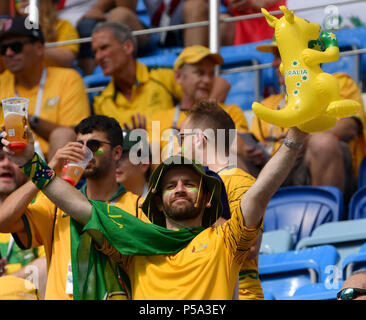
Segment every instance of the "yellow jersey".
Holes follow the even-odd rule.
[[[228,198],[230,210],[235,209],[241,202],[241,200],[245,192],[252,186],[256,179],[246,172],[239,168],[233,167],[228,167],[219,171],[218,173],[224,184]],[[241,267],[239,275],[239,300],[263,300],[264,298],[263,292],[260,281],[258,271],[258,256],[254,259],[245,259]]]
[[[210,300],[214,299],[223,300],[228,300],[232,299],[240,268],[257,236],[259,228],[246,228],[239,204],[233,210],[233,216],[221,226],[207,228],[198,235],[183,249],[177,253],[169,255],[141,256],[124,256],[118,252],[106,241],[100,250],[119,263],[129,276],[131,284],[133,300]]]
[[[100,95],[94,97],[94,102],[93,107],[95,115],[104,115],[115,118],[119,122],[122,127],[124,123],[132,126],[131,116],[137,113],[144,114],[148,121],[153,113],[159,110],[166,110],[175,106],[175,101],[179,101],[182,95],[181,86],[175,81],[173,69],[165,69],[161,68],[149,70],[147,66],[136,62],[136,81],[132,88],[131,99],[129,100],[115,87],[113,79]]]

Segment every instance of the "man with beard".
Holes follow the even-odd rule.
[[[40,191],[35,201],[30,202],[38,191],[37,187],[30,181],[9,195],[9,202],[4,202],[0,209],[0,232],[11,232],[20,246],[24,248],[30,248],[44,245],[47,259],[48,277],[45,299],[60,300],[73,299],[73,292],[71,266],[70,231],[70,217],[54,204]],[[117,183],[115,177],[115,170],[122,153],[122,131],[118,123],[115,119],[104,116],[91,116],[81,121],[75,128],[76,142],[71,142],[59,150],[50,162],[50,166],[54,168],[56,172],[63,166],[65,160],[82,160],[82,146],[87,145],[93,152],[93,159],[88,165],[84,173],[85,183],[81,190],[85,197],[114,204],[133,214],[138,213],[138,196],[126,191],[123,186]],[[65,194],[60,193],[64,199],[68,198]]]
[[[179,155],[170,157],[155,169],[149,181],[149,191],[142,205],[142,209],[154,224],[143,222],[119,207],[104,202],[87,199],[77,190],[55,175],[54,171],[34,151],[32,134],[28,129],[29,143],[22,154],[16,154],[8,149],[9,141],[6,140],[6,133],[2,133],[4,149],[42,192],[80,224],[80,231],[87,231],[95,240],[87,247],[97,260],[89,260],[88,270],[101,271],[103,275],[94,272],[92,276],[97,279],[94,284],[103,282],[104,268],[110,267],[113,260],[129,278],[131,299],[162,299],[166,300],[201,299],[232,299],[240,268],[256,238],[268,202],[286,177],[294,163],[299,150],[293,147],[303,143],[307,135],[296,128],[290,128],[285,143],[263,168],[256,181],[237,203],[230,219],[220,226],[216,227],[211,226],[222,213],[220,181],[216,178],[208,176],[201,165]],[[85,266],[81,264],[76,264],[73,258],[73,275],[86,280],[80,288],[80,281],[74,286],[74,290],[81,288],[82,297],[93,289],[97,289],[82,271]],[[95,244],[104,255],[95,255]],[[102,257],[108,257],[111,261],[105,261]],[[117,278],[127,283],[125,278]],[[27,189],[22,195],[27,196]]]

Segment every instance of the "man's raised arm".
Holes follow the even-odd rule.
[[[84,226],[88,222],[91,216],[92,207],[88,200],[84,196],[81,192],[62,179],[56,176],[54,172],[34,151],[34,141],[33,136],[29,129],[26,126],[26,129],[29,139],[26,149],[22,152],[15,153],[8,148],[9,142],[6,138],[7,134],[4,130],[1,135],[2,137],[3,149],[8,155],[11,160],[23,169],[23,170],[37,187],[39,189],[58,207]]]
[[[241,201],[241,208],[245,223],[247,227],[257,227],[264,215],[268,203],[271,198],[284,181],[290,172],[296,160],[298,154],[307,136],[307,134],[294,127],[289,129],[283,145],[280,148],[267,163],[261,171],[256,181],[244,195]]]

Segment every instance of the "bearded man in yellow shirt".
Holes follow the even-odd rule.
[[[349,75],[342,73],[336,73],[335,76],[339,83],[340,91],[340,96],[344,99],[351,99],[355,100],[361,104],[361,109],[358,114],[352,117],[339,119],[335,127],[327,131],[311,134],[301,153],[297,162],[284,185],[329,185],[338,187],[344,195],[346,204],[357,187],[356,177],[358,176],[359,167],[362,160],[366,155],[366,132],[365,128],[366,120],[361,92],[354,80]],[[260,142],[265,145],[269,153],[273,155],[279,147],[288,129],[274,126],[259,119],[254,117],[250,128]],[[285,84],[283,75],[279,72],[279,66],[281,62],[281,58],[275,40],[271,44],[258,46],[257,50],[264,52],[269,52],[273,53],[274,57],[272,64],[275,69],[278,80],[281,85]],[[285,93],[267,97],[261,102],[269,108],[283,108],[285,104]]]
[[[31,201],[38,191],[37,187],[30,181],[9,195],[0,208],[0,232],[12,232],[17,242],[22,248],[26,249],[44,245],[47,261],[48,276],[45,299],[60,300],[68,300],[73,299],[73,290],[71,264],[70,229],[70,217],[54,204],[41,192]],[[92,116],[80,122],[74,129],[77,136],[77,141],[68,143],[65,147],[59,149],[50,163],[58,173],[67,159],[78,160],[83,158],[81,149],[83,145],[87,145],[93,152],[93,159],[87,167],[84,173],[86,184],[81,187],[82,197],[104,201],[115,205],[143,219],[141,209],[139,209],[139,196],[126,191],[124,187],[116,182],[115,173],[117,163],[122,153],[122,130],[116,120],[105,116]],[[67,195],[60,193],[61,198],[67,199]],[[120,294],[118,298],[127,298]]]
[[[90,114],[87,96],[81,76],[74,70],[70,68],[48,67],[44,66],[44,58],[45,50],[43,34],[41,28],[26,28],[26,20],[23,16],[10,19],[1,19],[0,24],[0,53],[7,69],[0,76],[0,99],[18,96],[29,98],[28,115],[28,120],[33,132],[37,135],[37,140],[44,155],[50,159],[58,148],[75,139],[73,131],[71,127],[76,125]],[[3,124],[3,112],[0,111],[0,123]]]
[[[241,266],[257,236],[267,204],[293,166],[298,150],[291,147],[303,143],[307,135],[295,128],[291,128],[288,133],[286,142],[262,170],[257,180],[238,202],[231,218],[219,227],[211,227],[222,211],[220,198],[221,184],[219,180],[206,175],[201,165],[178,155],[161,164],[153,173],[149,182],[149,191],[142,205],[144,213],[157,225],[144,222],[118,207],[98,201],[88,200],[77,190],[55,175],[54,171],[48,167],[47,163],[34,152],[32,135],[29,130],[30,141],[23,153],[16,155],[7,148],[9,142],[6,138],[6,132],[2,133],[4,149],[29,177],[35,185],[61,209],[66,212],[81,225],[82,230],[88,230],[98,247],[106,255],[98,256],[97,260],[89,261],[102,268],[87,269],[103,272],[105,267],[109,267],[111,261],[117,262],[130,281],[117,277],[130,285],[130,295],[134,299],[232,299]],[[87,280],[80,291],[82,296],[89,294],[87,288],[93,289]],[[85,274],[74,264],[73,270],[81,281]],[[106,281],[97,273],[98,283]],[[93,242],[89,248],[95,254]]]

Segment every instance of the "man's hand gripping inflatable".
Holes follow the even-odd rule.
[[[328,130],[336,124],[338,117],[345,117],[354,115],[361,107],[357,101],[347,99],[341,100],[339,93],[339,86],[335,77],[322,71],[320,64],[339,60],[339,49],[335,35],[330,32],[323,32],[320,37],[320,24],[309,22],[296,16],[283,5],[280,9],[285,15],[279,19],[269,14],[267,10],[262,8],[262,12],[266,19],[268,24],[275,29],[275,36],[282,62],[280,66],[280,72],[284,75],[287,95],[287,104],[282,110],[272,110],[257,102],[253,103],[252,108],[257,117],[274,125],[287,128],[295,126],[305,132],[312,132]],[[326,51],[319,51],[318,44],[322,44]]]

